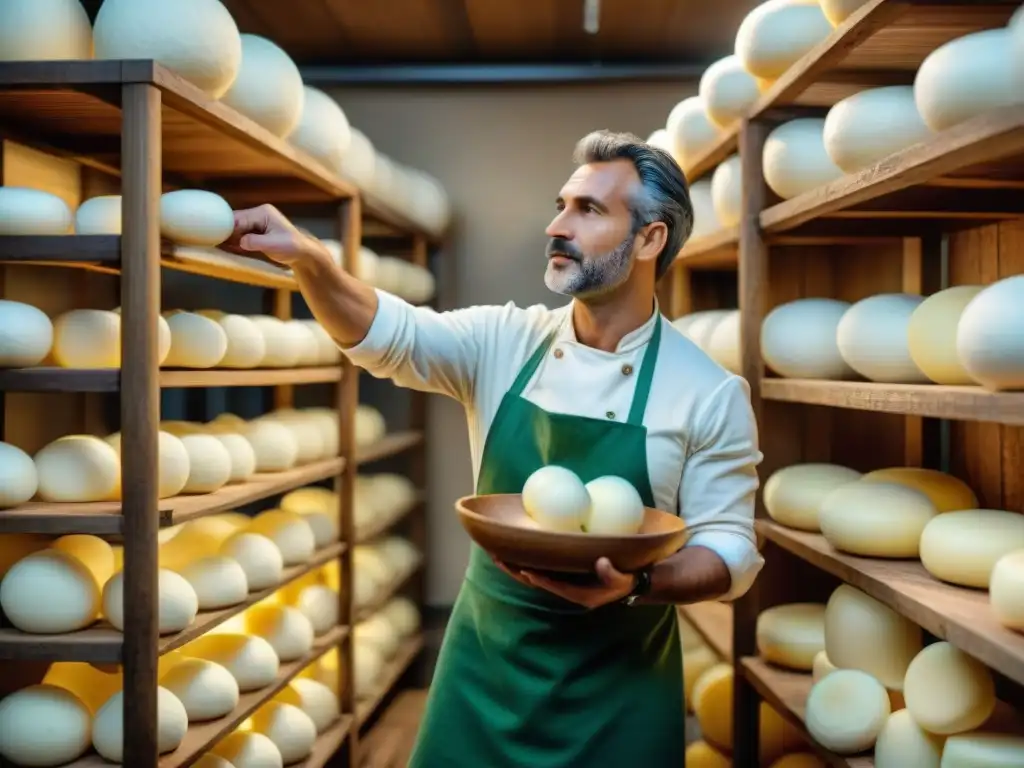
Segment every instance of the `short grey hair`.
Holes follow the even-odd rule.
[[[665,274],[693,230],[694,214],[685,174],[669,153],[644,141],[634,134],[597,130],[582,138],[575,148],[574,161],[577,165],[626,159],[632,162],[640,178],[643,191],[629,202],[634,232],[655,221],[665,222],[667,229],[666,243],[656,262],[656,279]]]

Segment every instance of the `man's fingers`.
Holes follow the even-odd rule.
[[[260,206],[255,208],[241,209],[234,211],[234,230],[236,235],[240,236],[252,233],[266,233],[270,224],[268,212],[265,206]]]

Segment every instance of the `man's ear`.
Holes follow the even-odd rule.
[[[663,250],[667,240],[668,234],[667,225],[663,222],[657,221],[644,226],[638,233],[639,240],[636,255],[637,260],[655,262]]]

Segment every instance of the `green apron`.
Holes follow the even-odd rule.
[[[466,577],[447,628],[410,768],[678,768],[684,764],[685,726],[682,667],[677,624],[673,606],[613,604],[591,611],[542,590],[518,583],[497,567],[486,552],[473,543]],[[655,506],[646,461],[646,429],[642,422],[657,358],[662,322],[658,317],[639,372],[627,423],[547,412],[521,396],[552,344],[554,333],[533,353],[504,397],[486,438],[477,488],[477,494],[519,493],[528,477],[543,465],[556,464],[573,470],[585,483],[602,475],[619,475],[634,484],[647,506]]]

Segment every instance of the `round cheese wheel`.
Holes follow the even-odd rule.
[[[351,128],[344,112],[335,100],[322,91],[307,85],[304,89],[303,105],[300,119],[295,129],[288,137],[290,142],[332,170],[339,171],[351,143]]]
[[[255,315],[248,317],[256,326],[264,338],[265,354],[261,362],[261,366],[269,368],[282,368],[295,367],[302,353],[301,347],[296,346],[292,328],[278,318],[267,316]]]
[[[295,606],[310,622],[316,635],[322,635],[337,625],[339,621],[339,597],[337,592],[324,585],[311,585],[301,591]]]
[[[781,124],[770,132],[766,139],[762,157],[762,168],[766,184],[780,197],[786,199],[798,196],[840,178],[844,173],[831,159],[825,149],[823,135],[825,120],[820,118],[799,118]]]
[[[894,558],[918,558],[921,535],[926,526],[938,513],[928,497],[916,490],[890,482],[855,482],[838,487],[824,499],[819,510],[819,525],[825,538],[837,550],[867,557]]]
[[[402,639],[409,638],[418,632],[421,624],[421,618],[419,610],[414,602],[408,598],[400,596],[389,601],[381,611],[388,621]]]
[[[815,655],[825,648],[825,605],[816,603],[792,603],[766,609],[759,614],[756,626],[756,640],[759,654],[767,661],[792,669],[811,671]]]
[[[314,631],[311,623],[298,609],[288,606],[256,604],[244,614],[247,632],[264,638],[269,642],[282,662],[294,661],[309,652],[314,642]]]
[[[189,494],[214,492],[227,484],[232,472],[231,456],[221,442],[211,435],[193,434],[181,436],[180,440],[189,455],[189,474],[183,492]]]
[[[385,659],[375,646],[364,644],[353,644],[354,660],[354,691],[357,698],[365,698],[373,694],[385,667]]]
[[[263,734],[252,732],[235,731],[216,744],[211,750],[227,760],[233,768],[283,768],[283,757],[274,742]]]
[[[742,21],[736,34],[735,53],[745,69],[757,78],[772,79],[778,78],[813,48],[832,34],[832,26],[824,14],[817,0],[767,0],[754,8]]]
[[[527,480],[522,490],[522,502],[526,513],[542,527],[552,531],[571,532],[579,532],[585,524],[590,501],[587,490],[580,478],[572,471],[559,466],[549,465],[535,471]]]
[[[158,630],[161,635],[177,633],[191,625],[199,610],[198,599],[195,591],[187,580],[177,573],[161,567],[158,572]],[[105,585],[102,596],[103,612],[110,624],[120,631],[124,632],[124,570],[115,574]]]
[[[185,488],[191,473],[191,461],[188,449],[181,439],[170,433],[160,430],[158,434],[158,495],[161,499],[173,497],[182,492]],[[122,434],[118,432],[103,439],[116,451],[120,463]]]
[[[272,646],[262,637],[231,632],[205,634],[186,645],[182,650],[183,656],[202,659],[215,663],[225,668],[234,678],[241,693],[260,689],[272,683],[277,677],[279,670],[279,660]]]
[[[158,341],[158,364],[163,365],[170,351],[171,339],[171,334],[170,327],[166,319],[161,315],[157,315]],[[119,306],[112,311],[120,317],[121,310]]]
[[[53,502],[81,502],[102,501],[116,498],[120,492],[120,465],[118,453],[107,443],[97,437],[85,435],[69,435],[53,441],[37,452],[33,458],[38,478],[38,497],[44,501]]]
[[[324,512],[332,516],[337,516],[340,512],[340,501],[336,492],[328,488],[317,486],[307,486],[289,492],[282,497],[279,503],[281,509],[297,514],[308,514],[316,512]],[[357,485],[360,478],[357,477]]]
[[[920,547],[921,562],[931,575],[940,580],[961,586],[988,589],[991,573],[997,561],[1003,556],[1024,547],[1024,514],[1014,512],[986,509],[951,511],[929,521],[921,534]]]
[[[762,702],[759,708],[759,764],[764,765],[771,764],[778,758],[797,749],[806,748],[806,739],[801,732],[767,703]]]
[[[932,469],[912,467],[895,467],[871,471],[861,478],[868,482],[880,482],[893,483],[914,489],[926,495],[939,513],[976,508],[978,504],[977,497],[968,485],[954,476]]]
[[[859,479],[862,475],[855,470],[832,464],[818,463],[792,465],[776,471],[768,479],[764,486],[763,497],[766,510],[773,519],[787,527],[814,532],[818,532],[820,528],[818,516],[822,503],[833,490]]]
[[[72,227],[72,215],[69,207],[61,198],[48,192],[25,187],[6,186],[0,188],[0,235],[67,235]]]
[[[584,485],[591,501],[584,526],[586,532],[597,535],[612,535],[616,536],[631,535],[638,533],[644,521],[645,509],[643,502],[638,492],[630,482],[620,477],[610,475],[597,478]]]
[[[689,744],[686,749],[684,763],[687,768],[731,768],[732,762],[728,757],[704,741],[697,741]]]
[[[722,228],[715,211],[712,195],[712,180],[702,179],[691,184],[689,188],[689,194],[694,216],[694,225],[689,239],[698,239],[712,234]]]
[[[0,442],[0,509],[16,507],[30,500],[36,493],[38,486],[38,476],[35,464],[31,457],[19,448],[8,443]]]
[[[401,640],[385,616],[378,612],[367,619],[358,623],[353,630],[355,642],[365,645],[371,645],[377,649],[385,660],[392,658],[399,649]]]
[[[907,330],[913,313],[924,300],[921,296],[906,294],[881,294],[866,298],[856,303],[844,314],[837,328],[837,341],[840,352],[849,366],[869,380],[890,383],[925,383],[929,380],[916,365],[910,353]]]
[[[85,566],[92,576],[99,592],[115,571],[115,558],[111,545],[97,536],[78,534],[62,536],[52,542],[53,549],[62,551],[76,558]]]
[[[837,27],[841,24],[869,0],[820,0],[820,4],[823,12],[833,27]]]
[[[811,736],[821,745],[834,752],[849,755],[872,748],[891,713],[889,697],[884,687],[872,676],[859,670],[847,669],[838,669],[813,685],[806,701],[806,725]]]
[[[220,553],[238,562],[245,574],[250,591],[259,591],[279,584],[283,576],[284,565],[280,549],[268,538],[260,534],[242,530],[228,538],[221,547]]]
[[[911,765],[917,768],[939,768],[945,740],[943,736],[930,733],[917,724],[908,709],[903,709],[892,712],[878,735],[874,751],[874,768],[906,768]]]
[[[358,446],[366,446],[375,443],[384,437],[386,433],[386,424],[383,416],[376,408],[361,403],[356,409],[355,418],[355,439]]]
[[[714,361],[727,370],[738,375],[742,373],[742,361],[740,351],[740,315],[739,310],[730,310],[714,327],[710,335],[705,351]]]
[[[928,139],[932,133],[917,111],[913,86],[888,86],[861,91],[836,103],[830,110],[825,119],[823,137],[825,149],[832,162],[846,173],[854,173],[910,146]]]
[[[742,184],[741,161],[739,155],[732,155],[717,166],[712,176],[711,185],[712,204],[718,224],[722,227],[733,227],[738,226],[742,218]]]
[[[828,661],[840,668],[861,670],[873,676],[888,690],[902,691],[907,667],[924,646],[921,628],[879,601],[850,585],[842,584],[831,594],[825,613],[825,645]]]
[[[261,534],[273,542],[281,553],[284,565],[289,566],[305,563],[311,558],[315,550],[315,539],[311,528],[302,516],[279,509],[270,509],[259,514],[254,518],[248,530],[254,533]]]
[[[910,664],[905,678],[903,691],[907,708],[916,723],[929,732],[942,735],[956,734],[976,728],[983,724],[994,711],[996,704],[994,683],[990,672],[982,663],[967,655],[947,642],[941,641],[932,644],[923,649]]]
[[[956,286],[941,291],[927,298],[913,311],[907,328],[909,352],[916,366],[934,383],[946,385],[969,385],[975,383],[960,361],[957,348],[957,337],[959,321],[965,309],[982,290],[984,286]]]
[[[243,369],[252,369],[260,366],[266,354],[266,343],[264,335],[251,319],[241,315],[225,313],[213,310],[204,310],[195,313],[218,324],[225,336],[226,349],[215,365],[222,368]],[[203,334],[212,338],[215,334],[210,332]],[[210,366],[188,366],[192,367],[212,367]]]
[[[218,433],[213,435],[226,449],[230,458],[231,471],[229,477],[229,483],[243,482],[251,478],[256,470],[256,455],[252,445],[246,438],[239,434],[229,433]]]
[[[694,649],[683,652],[684,697],[689,711],[693,712],[693,689],[698,679],[709,669],[722,661],[707,645],[702,644]]]
[[[276,136],[287,137],[297,126],[302,113],[304,98],[303,82],[297,66],[284,50],[266,38],[251,34],[241,34],[241,64],[237,76],[225,94],[221,97],[221,101],[264,127]]]
[[[375,150],[371,141],[365,133],[350,125],[350,144],[348,150],[345,154],[339,170],[344,177],[352,181],[362,190],[373,189],[376,164],[375,159]]]
[[[0,61],[37,61],[84,60],[92,58],[92,27],[87,13],[78,0],[8,0],[0,5]]]
[[[716,61],[702,74],[698,86],[699,97],[703,103],[707,117],[715,128],[719,129],[727,128],[744,117],[760,96],[755,78],[746,70],[739,56],[730,55]]]
[[[70,692],[52,685],[32,685],[8,694],[0,703],[0,756],[17,766],[34,766],[41,767],[62,766],[79,758],[89,749],[91,738],[91,715],[85,704]],[[5,15],[0,11],[0,23]]]
[[[120,235],[122,231],[122,199],[120,195],[105,195],[91,198],[81,203],[75,213],[75,233],[79,235]]]
[[[803,298],[775,307],[764,319],[761,331],[761,345],[763,361],[779,375],[787,378],[842,379],[850,377],[855,373],[841,355],[837,341],[837,332],[841,319],[850,307],[850,303],[828,298]]]
[[[80,630],[92,624],[97,619],[100,603],[100,592],[93,575],[79,559],[61,550],[47,549],[29,555],[18,561],[7,573],[0,584],[0,605],[9,622],[21,631],[32,634],[61,634]]]
[[[37,366],[49,353],[53,342],[53,324],[44,312],[31,305],[14,301],[0,300],[0,368],[13,368]]]
[[[194,84],[212,98],[219,98],[226,92],[238,74],[242,58],[242,47],[238,29],[229,11],[218,0],[105,0],[96,17],[94,27],[95,58],[100,59],[153,59]]]
[[[160,200],[161,235],[176,244],[198,246],[215,246],[225,241],[231,234],[234,228],[234,215],[231,206],[218,194],[196,189],[185,189],[164,193]]]
[[[393,571],[404,575],[411,571],[418,563],[421,555],[415,546],[408,540],[399,536],[389,536],[372,545],[385,560]]]
[[[88,309],[75,309],[63,313],[56,318],[53,324],[53,358],[57,365],[66,368],[119,368],[121,363],[120,316],[112,311]]]
[[[311,333],[317,345],[316,361],[310,364],[321,365],[331,365],[339,363],[342,357],[341,351],[325,328],[315,320],[299,320],[294,321],[303,324]]]
[[[110,698],[97,714],[93,723],[92,740],[93,746],[102,757],[111,762],[118,763],[123,762],[123,746],[124,694],[122,690]],[[188,728],[188,715],[182,702],[168,690],[162,686],[157,688],[157,745],[159,754],[166,754],[175,750],[184,739]]]
[[[646,142],[648,144],[663,150],[667,152],[671,152],[671,146],[667,130],[663,128],[659,128],[653,132],[647,137]]]
[[[317,728],[312,718],[295,705],[272,701],[259,708],[252,716],[252,731],[267,736],[277,747],[285,764],[290,764],[303,759],[310,754],[316,742]]]
[[[815,655],[812,665],[812,680],[816,682],[837,669],[837,668],[829,659],[827,655],[827,651],[821,651]]]
[[[1024,320],[1024,275],[1016,275],[996,282],[986,287],[963,309],[956,332],[956,345],[959,361],[973,380],[990,390],[1024,390],[1024,342],[1017,334],[1007,333],[1005,329],[1018,327]]]
[[[711,122],[706,111],[704,100],[699,96],[691,96],[678,103],[671,111],[665,123],[672,154],[681,167],[686,168],[716,144],[720,135],[720,128]]]
[[[303,464],[324,458],[325,448],[321,428],[303,413],[294,411],[280,410],[260,417],[261,420],[271,420],[280,422],[293,434],[297,448],[296,463]]]
[[[336,721],[340,714],[340,707],[338,698],[329,687],[317,681],[306,678],[296,678],[289,683],[289,688],[297,694],[298,701],[297,706],[310,717],[314,724],[318,734],[323,733]]]
[[[297,366],[305,366],[316,365],[319,357],[319,344],[316,337],[310,329],[307,323],[302,320],[290,320],[285,322],[287,332],[291,335],[292,341],[298,352]]]
[[[174,694],[184,705],[190,724],[214,719],[227,715],[238,705],[240,694],[239,687],[235,679],[227,669],[217,663],[197,658],[184,658],[176,663],[160,677],[159,685]]]
[[[694,686],[692,694],[693,709],[703,738],[717,748],[727,751],[731,751],[733,734],[732,713],[732,699],[734,675],[732,665],[727,663],[720,663],[712,667],[699,677]]]
[[[244,424],[242,428],[242,435],[250,444],[254,451],[256,471],[261,473],[285,471],[295,466],[299,449],[293,433],[285,425],[269,420],[255,420]],[[229,427],[224,431],[237,432],[237,428]]]
[[[916,105],[925,123],[934,131],[941,131],[991,110],[1020,102],[1020,92],[1016,90],[1011,65],[1011,34],[1005,27],[974,32],[954,39],[935,49],[926,57],[917,70],[913,86]]]
[[[236,560],[219,555],[199,559],[192,562],[181,571],[181,575],[188,581],[195,591],[199,602],[199,609],[203,611],[219,609],[239,604],[247,598],[249,590],[245,572]]]
[[[1024,736],[1005,734],[974,732],[957,734],[949,737],[945,742],[942,754],[941,768],[1016,768],[1024,764]]]
[[[179,572],[195,561],[217,555],[222,544],[231,534],[225,526],[211,523],[204,519],[199,519],[187,522],[173,530],[174,534],[161,544],[159,550],[159,559],[161,567]]]
[[[989,587],[989,596],[992,613],[1002,625],[1012,629],[1024,630],[1024,547],[1003,555],[996,562],[991,573]]]

